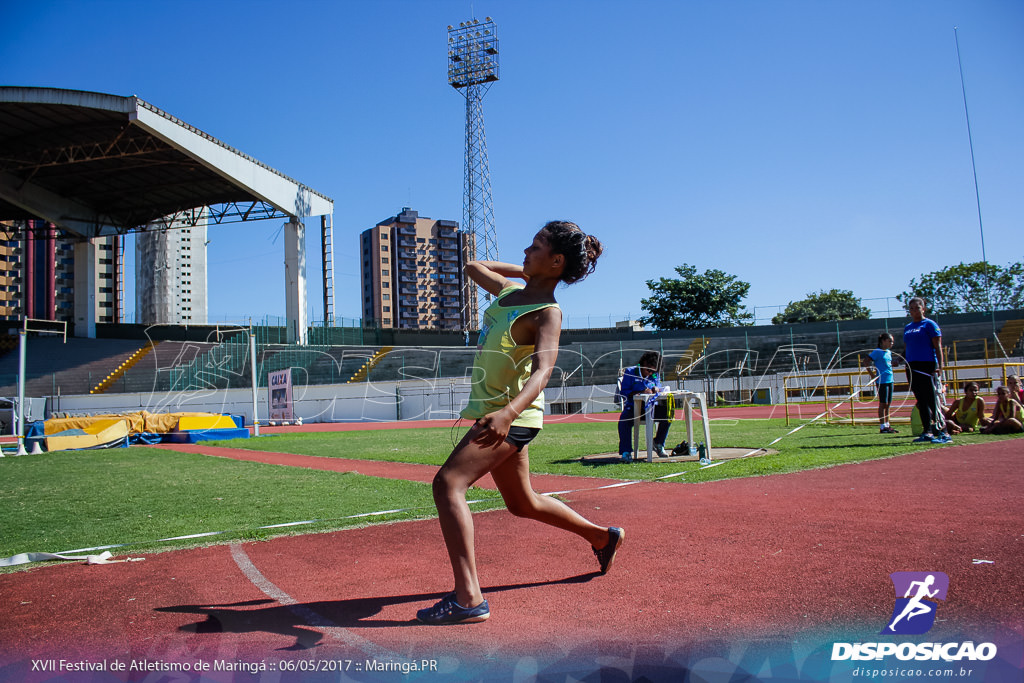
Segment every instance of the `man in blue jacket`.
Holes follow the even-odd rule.
[[[661,355],[654,351],[648,351],[641,355],[638,365],[626,368],[620,382],[618,394],[623,399],[623,407],[618,424],[619,450],[623,462],[629,462],[633,459],[632,446],[632,437],[635,403],[634,398],[635,394],[654,394],[664,386],[659,379],[658,371],[661,363]],[[664,448],[670,424],[668,419],[667,407],[660,401],[655,408],[655,417],[657,429],[654,439],[654,450],[661,458],[669,455]]]

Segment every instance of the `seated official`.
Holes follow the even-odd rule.
[[[948,432],[953,434],[976,431],[980,424],[987,422],[985,415],[985,401],[977,395],[980,386],[974,382],[970,382],[964,386],[964,397],[957,400],[946,410],[945,415]]]
[[[661,354],[649,350],[641,356],[637,365],[625,369],[620,381],[618,396],[624,402],[618,423],[619,451],[623,462],[630,462],[633,458],[632,449],[635,401],[634,397],[638,394],[654,394],[667,387],[661,383],[658,373],[661,362]],[[667,405],[660,401],[653,410],[657,428],[654,438],[654,450],[661,458],[669,455],[664,448],[670,424]]]

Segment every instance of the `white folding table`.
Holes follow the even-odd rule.
[[[677,410],[681,406],[683,410],[686,426],[687,442],[693,447],[693,400],[698,403],[701,414],[706,457],[711,460],[711,444],[709,422],[704,393],[681,390],[658,393],[658,402],[666,401],[669,394],[673,396],[677,405]],[[653,462],[654,410],[654,402],[645,411],[645,404],[652,394],[637,393],[634,398],[633,452],[638,455],[640,419],[642,413],[644,417],[646,437],[647,462]]]

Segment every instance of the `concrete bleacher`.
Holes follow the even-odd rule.
[[[105,393],[142,393],[156,391],[166,391],[170,389],[169,371],[173,368],[188,364],[207,353],[217,345],[211,343],[201,342],[164,341],[154,343],[154,348],[144,359],[127,371],[107,389]]]
[[[440,347],[397,347],[392,349],[376,364],[367,377],[368,381],[431,380],[442,378],[461,378],[469,375],[476,349],[472,347],[438,346]]]
[[[888,330],[895,338],[894,355],[903,354],[902,331],[906,317],[832,323],[658,332],[616,331],[564,331],[550,387],[615,384],[621,368],[636,364],[642,352],[653,350],[664,354],[663,377],[669,380],[742,374],[755,375],[857,367],[865,354],[876,347],[879,333]],[[230,334],[202,335],[207,341],[158,341],[151,352],[114,381],[105,393],[209,389],[249,386],[248,336],[231,329]],[[87,339],[29,336],[27,396],[87,393],[138,349],[153,343],[148,339]],[[276,343],[260,345],[257,353],[262,386],[267,371],[292,367],[295,384],[344,384],[384,346],[365,345],[312,345],[304,347]],[[460,333],[443,337],[450,345],[394,346],[370,369],[367,381],[462,379],[470,377],[475,346],[466,346]],[[1021,353],[1024,311],[999,312],[995,317],[979,314],[937,317],[950,361],[997,360],[1004,355],[995,340],[996,333],[1014,348],[1005,349],[1010,355]],[[13,396],[17,391],[18,352],[16,347],[0,355],[0,395]],[[677,377],[675,368],[692,365],[687,373]],[[182,373],[188,365],[199,372]]]
[[[114,369],[146,343],[137,340],[85,339],[69,337],[64,341],[61,337],[48,335],[42,336],[30,335],[26,341],[26,396],[43,396],[87,393]],[[16,396],[18,391],[19,352],[16,348],[0,357],[0,396]]]
[[[307,374],[306,379],[309,384],[333,384],[345,382],[374,355],[378,347],[356,346],[338,346],[334,347],[320,347],[317,359],[306,368]]]

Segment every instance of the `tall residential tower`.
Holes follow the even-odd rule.
[[[477,316],[473,286],[463,275],[463,265],[474,258],[475,244],[472,234],[459,230],[457,222],[449,220],[432,220],[409,208],[403,208],[402,212],[379,223],[361,234],[363,317],[366,324],[399,329],[442,329],[455,330],[475,328]]]
[[[120,238],[114,235],[95,239],[95,262],[96,284],[94,292],[77,292],[75,284],[74,255],[76,241],[52,225],[41,221],[16,221],[0,224],[0,320],[15,321],[24,318],[73,322],[75,315],[75,296],[92,297],[96,304],[96,323],[119,323],[123,314],[120,295],[123,284],[123,257]]]
[[[150,230],[136,234],[136,322],[143,324],[170,324],[199,325],[208,323],[207,270],[207,226],[205,209],[196,209],[199,215],[165,224],[157,223],[150,224]]]

